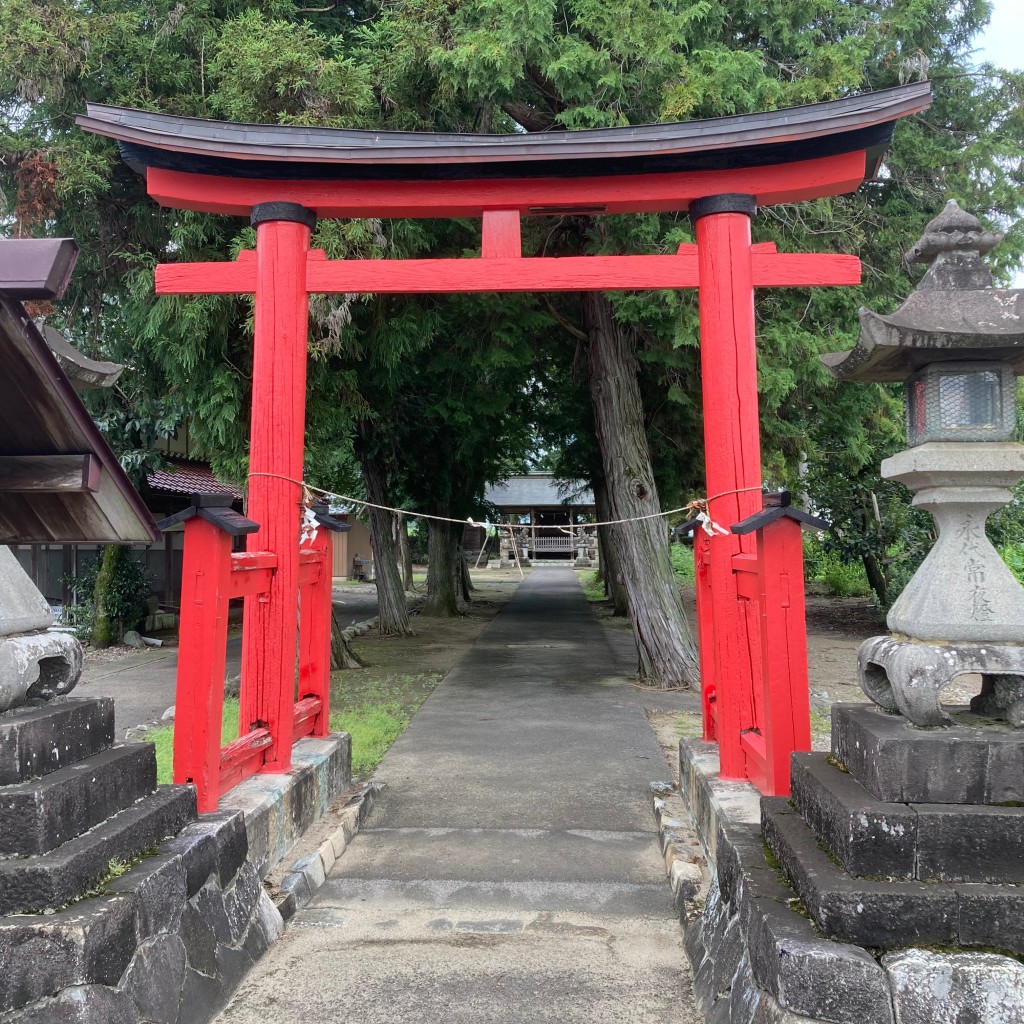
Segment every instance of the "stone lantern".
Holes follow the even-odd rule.
[[[983,257],[1003,236],[984,231],[979,221],[951,201],[906,256],[930,266],[916,291],[889,317],[861,310],[861,332],[855,349],[822,357],[831,372],[840,380],[906,382],[908,449],[882,462],[882,476],[902,483],[915,492],[914,505],[933,513],[939,535],[934,547],[892,607],[886,620],[892,635],[871,638],[861,645],[858,658],[861,685],[870,698],[884,708],[901,713],[919,727],[950,725],[952,720],[939,704],[941,689],[957,676],[974,672],[982,676],[982,692],[971,702],[972,711],[1005,717],[1014,725],[1024,725],[1024,591],[985,536],[985,519],[1011,500],[1011,488],[1024,474],[1024,446],[1011,440],[1015,429],[1015,376],[1024,373],[1024,290],[996,290]]]

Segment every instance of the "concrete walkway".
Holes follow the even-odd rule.
[[[349,847],[323,888],[258,964],[219,1019],[224,1024],[319,1024],[323,1022],[466,1024],[545,1021],[598,1023],[697,1024],[690,984],[650,807],[649,783],[669,773],[641,707],[650,701],[621,678],[633,667],[617,659],[571,571],[534,572],[420,711],[376,773],[388,784],[365,828]]]

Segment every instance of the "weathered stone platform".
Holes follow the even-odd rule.
[[[245,974],[283,931],[283,919],[261,882],[301,833],[349,785],[350,743],[347,734],[297,743],[292,774],[256,776],[235,789],[218,812],[197,817],[192,786],[156,786],[155,748],[150,744],[113,744],[113,701],[102,699],[66,701],[0,715],[0,913],[0,1022],[24,1024],[206,1024],[225,1004]]]
[[[1014,1024],[1024,1018],[1024,965],[989,949],[1024,951],[1024,899],[1016,885],[994,884],[1020,873],[1019,839],[1024,825],[1024,808],[886,803],[823,754],[794,757],[793,800],[761,798],[748,783],[719,780],[716,747],[694,740],[680,742],[680,788],[708,857],[712,882],[704,900],[688,897],[679,901],[687,954],[695,973],[695,993],[706,1020],[715,1024],[896,1024],[968,1020]],[[861,714],[880,715],[872,709],[850,705],[849,729],[871,727]],[[981,823],[963,850],[952,841],[965,824]],[[967,947],[952,954],[912,948],[916,944]],[[908,779],[920,777],[920,762],[913,763]]]

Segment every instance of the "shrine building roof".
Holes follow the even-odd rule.
[[[569,506],[581,509],[594,508],[594,499],[591,490],[580,482],[563,482],[548,474],[530,474],[511,477],[501,483],[488,485],[485,492],[485,500],[504,510],[510,509],[547,508],[565,508]]]
[[[77,122],[83,129],[118,140],[123,158],[140,173],[149,168],[245,178],[305,180],[439,180],[582,177],[733,169],[781,164],[865,151],[865,177],[874,176],[897,120],[927,108],[931,103],[929,82],[920,82],[836,100],[776,110],[691,121],[583,130],[503,134],[470,134],[359,130],[221,122],[91,103]]]
[[[22,303],[21,298],[59,298],[73,269],[78,250],[72,239],[0,241],[0,425],[0,544],[31,542],[71,543],[76,542],[154,542],[160,537],[151,515],[86,409],[62,365]],[[92,362],[92,369],[114,365]]]

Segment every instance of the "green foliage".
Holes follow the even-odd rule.
[[[844,561],[817,536],[804,534],[804,554],[805,580],[823,589],[827,595],[842,597],[855,597],[868,596],[871,592],[862,562]]]
[[[137,628],[145,614],[147,599],[151,590],[152,576],[130,548],[116,545],[107,546],[96,558],[85,561],[76,576],[66,577],[63,581],[75,596],[75,606],[68,610],[67,623],[73,626],[81,639],[89,639],[97,646],[106,646],[115,641],[120,642],[127,630]],[[97,600],[98,592],[102,598],[102,607]],[[97,615],[97,607],[101,607],[101,614]]]
[[[770,1],[759,5],[701,0],[408,0],[306,6],[291,0],[109,0],[88,4],[41,0],[6,0],[0,7],[0,184],[11,233],[76,236],[83,251],[69,294],[50,317],[87,353],[128,363],[118,389],[88,395],[88,401],[129,469],[138,476],[157,462],[156,445],[188,419],[192,442],[227,479],[245,481],[251,376],[251,303],[236,297],[153,298],[152,269],[158,260],[220,260],[252,244],[252,229],[228,218],[157,209],[112,142],[80,132],[72,121],[90,100],[186,114],[291,124],[509,132],[631,124],[738,113],[844,96],[928,75],[936,100],[928,114],[899,123],[882,175],[853,195],[764,209],[753,223],[755,241],[776,241],[783,252],[844,251],[859,255],[866,270],[861,288],[760,290],[757,297],[760,405],[765,475],[774,484],[797,484],[799,464],[810,462],[809,495],[834,524],[828,540],[841,562],[864,561],[876,592],[887,596],[919,555],[931,527],[877,480],[876,469],[899,430],[899,398],[877,387],[829,382],[817,356],[853,344],[860,305],[888,312],[913,285],[900,256],[949,197],[1003,227],[1020,217],[1024,190],[1024,74],[972,65],[971,42],[989,15],[988,0]],[[386,459],[394,501],[470,515],[484,483],[517,470],[538,435],[559,473],[592,481],[599,466],[580,359],[578,297],[567,295],[545,302],[532,297],[328,298],[312,303],[306,475],[322,486],[358,494],[356,424],[369,424],[370,454]],[[695,295],[668,292],[614,296],[615,316],[636,342],[649,443],[662,505],[677,505],[702,487],[702,418]],[[523,223],[525,253],[669,252],[693,236],[684,215],[534,218]],[[459,255],[479,248],[478,226],[468,222],[321,223],[313,240],[333,257]],[[1014,225],[992,260],[1004,278],[1024,255],[1024,227]]]
[[[582,584],[584,593],[588,601],[594,603],[602,603],[607,600],[604,584],[598,571],[579,574]]]
[[[1020,543],[1004,545],[1000,550],[1000,554],[1019,582],[1024,586],[1024,542]]]
[[[674,542],[670,548],[673,571],[678,585],[689,587],[695,585],[695,568],[693,547]]]

